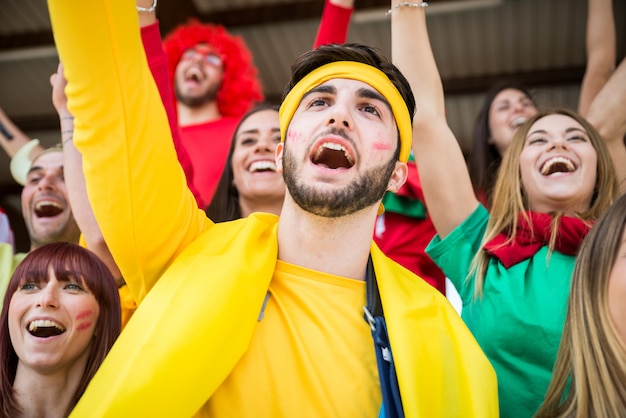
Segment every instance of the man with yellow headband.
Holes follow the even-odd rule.
[[[82,152],[87,188],[94,212],[109,247],[139,306],[71,416],[228,417],[377,417],[381,408],[381,391],[370,327],[362,318],[366,297],[366,271],[371,257],[391,342],[404,413],[408,417],[497,416],[496,383],[492,368],[452,307],[435,289],[384,256],[372,242],[374,224],[384,190],[396,190],[404,182],[411,139],[411,117],[415,105],[407,82],[397,69],[374,49],[359,45],[323,47],[304,55],[295,63],[281,110],[281,131],[284,142],[277,148],[277,165],[283,172],[288,186],[281,217],[258,213],[237,221],[215,224],[197,207],[176,157],[165,115],[142,52],[132,0],[93,0],[88,2],[48,1],[54,33],[67,80],[68,107],[75,117],[74,145]]]

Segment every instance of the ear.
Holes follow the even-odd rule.
[[[394,193],[398,192],[400,188],[406,181],[408,174],[408,168],[406,163],[401,162],[397,161],[395,167],[389,180],[387,190],[388,190]]]
[[[281,142],[277,144],[275,151],[276,169],[278,173],[282,173],[283,171],[283,156],[284,144],[285,143]]]

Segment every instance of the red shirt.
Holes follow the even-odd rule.
[[[224,169],[233,136],[240,118],[225,117],[214,121],[199,124],[180,127],[180,137],[182,146],[186,151],[191,161],[193,168],[193,183],[203,201],[208,204],[211,200]]]
[[[424,216],[424,206],[421,214],[411,213],[394,212],[394,208],[390,204],[384,213],[377,218],[374,240],[381,250],[390,258],[417,275],[436,288],[445,295],[445,275],[426,253],[425,249],[437,232],[428,215]],[[409,161],[408,166],[409,171],[406,183],[398,191],[397,196],[409,200],[424,203],[424,199],[421,184],[416,166],[413,161]]]

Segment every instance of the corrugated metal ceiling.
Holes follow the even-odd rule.
[[[576,107],[579,85],[585,61],[585,38],[586,0],[466,0],[456,2],[433,0],[428,11],[428,21],[430,37],[447,93],[446,103],[450,123],[466,151],[474,118],[480,105],[483,93],[491,82],[500,77],[517,75],[536,88],[541,103]],[[49,75],[56,69],[57,57],[53,47],[45,0],[0,0],[0,106],[31,135],[40,137],[49,145],[57,140],[54,110],[50,102]],[[267,97],[278,99],[288,76],[290,65],[299,54],[311,48],[320,16],[290,20],[291,15],[303,15],[299,8],[315,6],[321,11],[324,0],[188,0],[172,3],[177,0],[160,0],[159,7],[176,8],[179,3],[181,10],[195,10],[196,17],[223,16],[229,11],[229,30],[243,37],[252,51]],[[359,1],[347,41],[364,43],[379,47],[388,54],[390,50],[390,22],[384,18],[385,3],[370,2],[367,10],[359,10]],[[271,6],[286,13],[273,21],[241,25],[237,23],[237,16],[251,9]],[[626,25],[626,1],[616,0],[614,4],[618,37],[618,57],[624,57],[624,29]],[[10,183],[7,158],[3,154],[0,158],[0,184]],[[161,23],[175,24],[165,16],[159,16]],[[176,17],[183,22],[188,15]]]

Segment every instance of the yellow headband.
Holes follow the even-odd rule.
[[[279,111],[281,138],[284,142],[288,126],[305,93],[331,79],[341,78],[362,81],[374,87],[389,102],[398,127],[400,139],[400,146],[399,161],[406,162],[410,156],[412,137],[411,117],[404,100],[394,85],[382,71],[370,65],[352,61],[337,61],[322,66],[309,73],[294,86],[288,94],[281,105]]]

